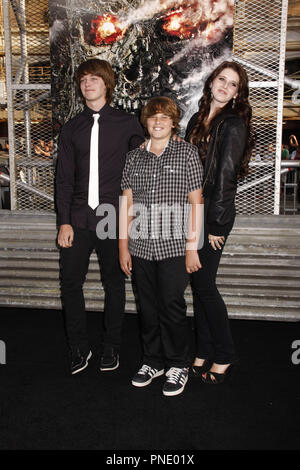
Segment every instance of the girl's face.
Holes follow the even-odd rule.
[[[222,107],[226,105],[231,99],[236,98],[238,94],[239,82],[239,75],[233,69],[229,68],[225,68],[218,74],[212,82],[211,87],[212,99],[218,107]]]

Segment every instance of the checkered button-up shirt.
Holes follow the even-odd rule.
[[[135,217],[130,230],[129,250],[132,255],[149,260],[161,260],[167,258],[185,255],[188,216],[189,210],[188,193],[201,188],[203,176],[203,168],[199,156],[197,148],[193,145],[186,142],[176,142],[171,138],[163,153],[158,156],[144,149],[138,148],[128,153],[121,183],[122,190],[131,189],[133,194],[133,213]]]

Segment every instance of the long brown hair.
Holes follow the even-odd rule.
[[[189,141],[196,145],[201,149],[200,154],[201,158],[205,158],[208,145],[208,137],[212,129],[217,116],[225,111],[229,111],[241,117],[244,121],[248,130],[248,135],[246,147],[242,163],[238,174],[238,178],[245,177],[248,173],[249,162],[254,143],[254,138],[251,121],[252,117],[252,109],[248,100],[249,95],[248,78],[245,69],[235,62],[229,61],[224,61],[210,74],[205,83],[202,97],[199,106],[199,114],[195,125],[190,135]],[[211,90],[211,85],[214,79],[227,67],[235,71],[239,77],[238,94],[236,98],[229,101],[224,107],[219,109],[212,119],[208,123],[208,119],[212,97]]]

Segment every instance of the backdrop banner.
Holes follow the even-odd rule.
[[[223,61],[231,57],[232,49],[234,0],[77,0],[49,0],[51,23],[50,35],[52,74],[52,90],[54,129],[57,134],[60,126],[80,111],[82,104],[78,96],[74,81],[74,73],[80,63],[90,58],[101,58],[110,62],[116,74],[117,83],[114,95],[113,106],[138,114],[146,101],[153,96],[163,95],[172,97],[180,107],[182,115],[181,125],[183,130],[190,116],[197,110],[205,79],[213,69]]]

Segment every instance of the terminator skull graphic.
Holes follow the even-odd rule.
[[[110,61],[115,72],[117,84],[115,89],[113,105],[129,112],[139,113],[142,106],[150,97],[161,95],[169,96],[176,101],[182,112],[181,124],[183,129],[189,118],[197,109],[205,78],[222,61],[231,56],[234,0],[121,0],[117,1],[91,0],[50,0],[51,26],[50,40],[51,48],[54,112],[58,128],[81,109],[73,79],[75,70],[82,61],[96,57]]]

